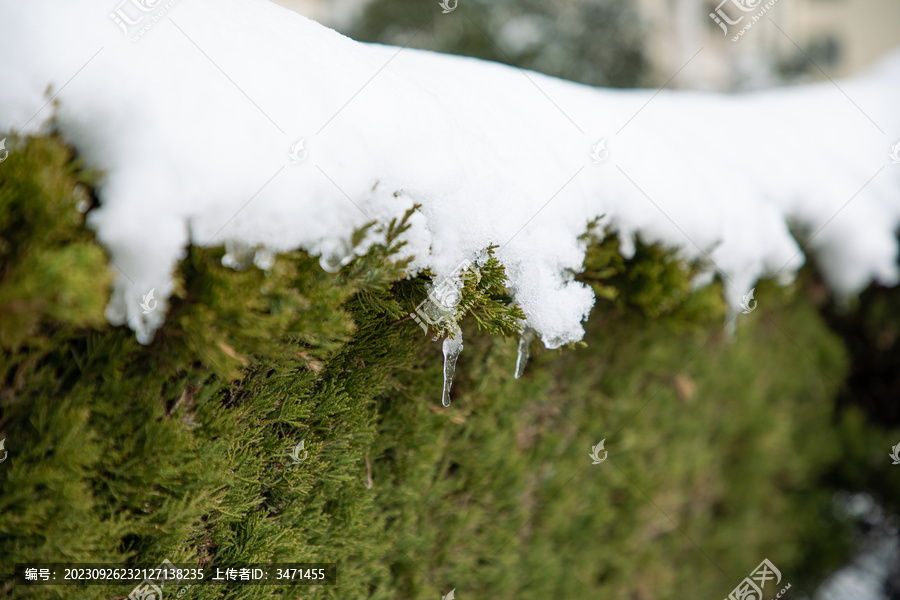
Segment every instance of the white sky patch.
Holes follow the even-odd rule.
[[[26,134],[45,132],[54,109],[44,92],[52,85],[59,132],[91,164],[106,171],[98,192],[103,206],[89,214],[89,222],[117,265],[115,290],[106,315],[114,324],[129,323],[145,344],[165,318],[172,274],[187,245],[259,244],[275,251],[302,248],[316,254],[340,255],[353,229],[372,219],[390,220],[415,203],[423,205],[408,238],[415,269],[430,267],[440,278],[490,244],[497,244],[517,301],[548,348],[579,339],[594,300],[591,291],[571,277],[581,268],[585,247],[577,238],[600,213],[626,236],[677,247],[685,258],[708,258],[726,282],[728,304],[735,307],[760,277],[794,272],[806,256],[788,231],[787,222],[805,229],[804,248],[812,250],[834,291],[852,295],[873,279],[889,285],[898,282],[894,233],[900,219],[900,170],[887,155],[900,136],[900,55],[895,54],[870,73],[854,79],[734,96],[687,92],[598,89],[479,60],[356,42],[266,0],[179,0],[135,43],[108,17],[117,4],[84,0],[4,1],[0,7],[0,78],[0,129]],[[159,309],[143,315],[140,300],[154,287]],[[592,148],[605,137],[609,157],[599,165],[591,159]],[[289,152],[303,138],[306,157],[296,164]]]

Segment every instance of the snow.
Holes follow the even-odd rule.
[[[416,203],[423,205],[408,235],[414,273],[429,266],[440,279],[493,243],[530,326],[550,349],[580,339],[594,300],[591,290],[572,278],[581,268],[585,247],[578,237],[598,214],[619,230],[626,251],[634,237],[677,247],[686,259],[706,259],[726,283],[728,303],[734,307],[761,276],[789,277],[807,257],[788,230],[788,224],[800,231],[834,291],[853,295],[873,279],[889,285],[898,281],[894,232],[900,218],[900,170],[887,155],[900,136],[900,55],[894,54],[869,73],[853,79],[733,96],[688,92],[597,89],[498,64],[410,49],[362,44],[264,0],[127,0],[119,4],[82,0],[4,1],[0,6],[0,53],[9,59],[0,62],[0,129],[34,135],[54,126],[88,163],[106,172],[98,191],[102,206],[88,213],[88,222],[112,256],[117,281],[106,315],[113,324],[128,323],[145,344],[164,320],[174,269],[188,245],[228,245],[245,253],[264,247],[260,265],[271,260],[271,253],[302,247],[334,266],[352,254],[347,242],[353,229],[373,219],[388,220]],[[118,9],[138,23],[125,35],[109,15]],[[139,302],[154,288],[159,307],[146,315]],[[590,152],[604,139],[609,157],[596,163]],[[290,155],[302,139],[302,161]]]

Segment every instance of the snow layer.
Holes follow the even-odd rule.
[[[588,221],[601,214],[620,231],[626,250],[635,236],[680,248],[685,258],[707,258],[727,284],[728,301],[735,306],[760,276],[793,273],[805,259],[787,224],[804,229],[831,287],[843,295],[855,292],[874,278],[889,285],[898,282],[894,233],[900,214],[900,170],[887,155],[900,133],[900,54],[891,57],[867,75],[850,80],[736,96],[650,90],[616,91],[597,89],[497,64],[409,49],[362,44],[264,0],[109,0],[4,0],[0,8],[0,106],[0,128],[21,133],[44,132],[55,109],[55,126],[88,162],[106,171],[99,192],[102,204],[88,218],[116,265],[116,287],[107,312],[112,323],[129,323],[146,343],[164,318],[172,273],[187,245],[263,245],[274,252],[299,247],[340,260],[352,229],[372,219],[389,220],[416,202],[423,205],[408,236],[415,269],[429,267],[442,277],[490,244],[497,244],[517,301],[548,348],[582,338],[582,322],[594,304],[591,291],[571,278],[581,268],[585,247],[578,239]],[[140,302],[153,287],[159,308],[145,315]],[[121,29],[109,15],[117,10],[138,24]]]

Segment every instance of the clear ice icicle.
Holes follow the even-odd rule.
[[[338,257],[327,258],[324,254],[320,256],[320,266],[326,271],[330,273],[337,273],[343,267],[350,263],[356,256],[355,252],[352,251],[342,258]]]
[[[442,346],[444,355],[443,374],[444,378],[443,382],[442,405],[446,407],[450,407],[450,391],[457,361],[459,355],[463,349],[462,331],[457,327],[451,335],[444,339]]]
[[[365,239],[359,241],[351,247],[351,241],[344,241],[342,250],[334,253],[328,257],[324,252],[320,257],[320,266],[326,271],[330,273],[336,273],[359,256],[365,254],[363,243]]]
[[[239,271],[247,269],[252,263],[255,252],[254,248],[247,244],[241,242],[229,241],[225,243],[226,252],[221,259],[221,264],[226,267]]]
[[[253,263],[260,269],[266,271],[273,267],[275,259],[275,253],[270,250],[262,247],[261,249],[257,250],[254,256]]]
[[[738,311],[733,307],[729,306],[726,314],[724,326],[725,339],[729,342],[734,342],[736,338],[737,321],[739,317]]]
[[[535,336],[535,331],[532,329],[527,327],[523,329],[518,342],[518,348],[516,366],[514,375],[516,379],[520,378],[523,374],[530,355],[529,351],[530,345]]]

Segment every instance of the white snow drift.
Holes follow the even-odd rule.
[[[579,339],[594,296],[574,279],[586,250],[578,237],[598,214],[617,228],[627,250],[635,236],[680,248],[686,258],[707,258],[727,283],[729,302],[734,306],[760,276],[793,273],[805,257],[788,231],[788,222],[815,236],[809,245],[836,292],[853,293],[873,279],[892,285],[898,281],[894,232],[900,216],[900,169],[887,155],[900,136],[900,56],[893,56],[867,75],[851,80],[737,96],[676,92],[601,90],[478,60],[359,43],[264,0],[108,0],[4,0],[0,12],[0,129],[25,134],[44,132],[55,112],[55,126],[86,160],[107,173],[99,190],[102,204],[88,219],[117,266],[116,288],[107,313],[112,323],[129,323],[146,343],[164,318],[172,271],[188,244],[262,246],[274,252],[299,247],[340,260],[352,229],[373,219],[388,220],[415,203],[423,204],[408,238],[416,269],[431,267],[440,277],[495,243],[517,301],[548,348]],[[139,304],[154,287],[159,307],[146,315]],[[596,164],[591,151],[604,138],[609,157]]]

